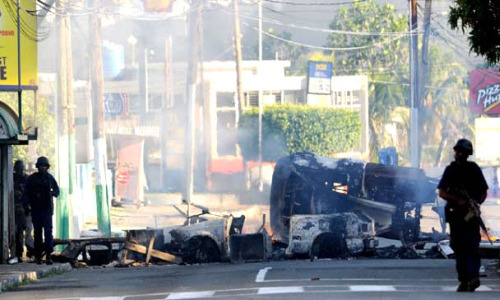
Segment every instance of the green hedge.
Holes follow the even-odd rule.
[[[302,151],[307,151],[324,156],[330,156],[336,153],[354,151],[359,149],[361,134],[361,123],[358,111],[325,107],[313,107],[301,105],[274,105],[265,107],[262,119],[263,127],[263,161],[276,161],[283,156]],[[242,114],[239,121],[238,142],[245,160],[258,160],[258,108],[252,108]]]

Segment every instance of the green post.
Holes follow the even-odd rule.
[[[96,185],[97,210],[98,230],[106,236],[111,236],[111,230],[109,214],[109,209],[107,197],[107,192],[106,185]]]
[[[94,160],[97,214],[98,228],[105,236],[110,236],[111,230],[109,206],[109,202],[107,198],[107,182],[106,178],[107,162],[107,153],[104,117],[103,82],[102,55],[102,38],[100,16],[98,13],[94,13],[89,16],[89,26],[92,38],[90,42],[91,80],[92,89],[91,94],[93,109],[93,126],[94,148]],[[90,7],[98,6],[98,1],[92,0],[88,2]]]
[[[57,209],[56,210],[56,225],[57,223],[56,232],[56,237],[58,238],[65,239],[69,238],[69,221],[68,198],[68,188],[60,188],[60,193],[59,197],[55,200],[57,204],[56,205]]]
[[[94,163],[95,176],[96,200],[97,216],[98,226],[98,230],[106,236],[111,236],[111,230],[110,213],[107,189],[106,170],[106,143],[104,139],[99,139],[94,141],[95,152]]]

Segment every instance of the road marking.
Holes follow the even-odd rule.
[[[256,283],[260,283],[265,281],[265,277],[268,271],[269,270],[273,268],[271,267],[266,267],[266,268],[259,270],[259,271],[256,277],[255,281]]]
[[[492,291],[493,289],[488,286],[482,285],[475,290],[476,291]],[[459,286],[443,286],[442,289],[444,291],[456,291],[458,287]]]
[[[186,292],[172,293],[166,298],[167,300],[176,299],[190,299],[203,298],[210,297],[214,295],[215,291],[202,291],[200,292]]]
[[[320,278],[319,280],[323,282],[347,282],[351,281],[360,282],[381,282],[385,281],[392,282],[396,279],[393,278]],[[295,279],[266,279],[260,282],[272,283],[287,282],[310,282],[312,278],[297,278]],[[444,284],[448,283],[451,284],[457,281],[455,278],[446,279],[438,278],[428,278],[426,279],[418,279],[419,282],[430,282],[435,283],[439,281]],[[493,279],[482,279],[481,282],[498,282],[498,279]],[[398,281],[403,282],[412,282],[417,279],[397,279]]]
[[[292,286],[290,287],[269,287],[259,288],[258,292],[256,293],[261,294],[284,294],[299,293],[303,293],[305,288],[296,286]]]
[[[122,300],[126,297],[118,297],[111,296],[113,297],[88,297],[78,298],[81,300],[102,300]]]
[[[391,285],[350,285],[349,287],[350,291],[359,292],[372,292],[391,291],[396,291],[395,287]]]

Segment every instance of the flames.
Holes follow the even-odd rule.
[[[481,229],[480,232],[481,237],[481,241],[487,241],[487,242],[491,241],[492,242],[496,242],[500,241],[500,238],[497,236],[492,236],[490,233],[490,238],[489,240],[485,231]],[[489,228],[488,227],[488,231],[491,232]]]
[[[340,183],[338,183],[334,182],[332,191],[343,194],[348,194],[348,187],[347,185],[343,185]]]
[[[274,232],[270,226],[267,222],[262,225],[262,230],[265,230],[270,237],[273,238],[274,234]]]

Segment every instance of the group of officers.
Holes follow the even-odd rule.
[[[479,251],[480,235],[480,215],[470,216],[472,200],[479,206],[485,201],[488,187],[480,167],[476,163],[468,161],[468,157],[473,154],[473,145],[468,139],[459,139],[453,149],[455,153],[453,162],[447,166],[437,187],[440,197],[446,201],[445,216],[450,228],[450,243],[456,257],[456,267],[459,283],[457,292],[474,292],[480,285],[479,277],[480,261]],[[59,189],[56,181],[52,175],[47,172],[50,166],[47,157],[39,157],[36,164],[38,171],[26,177],[24,163],[19,160],[15,162],[14,182],[17,232],[16,237],[16,256],[21,259],[23,252],[23,244],[24,234],[30,236],[29,216],[31,216],[34,230],[34,247],[29,244],[30,238],[26,239],[27,243],[28,256],[33,255],[37,264],[42,264],[42,255],[45,254],[45,264],[52,264],[51,254],[53,250],[52,223],[52,217],[54,209],[53,198],[59,196]]]
[[[28,176],[26,173],[25,163],[21,160],[16,160],[14,164],[14,196],[15,218],[16,231],[15,234],[15,259],[19,262],[23,262],[24,246],[25,243],[27,252],[26,255],[29,259],[33,258],[37,264],[42,264],[42,258],[45,257],[45,264],[50,265],[53,263],[51,255],[53,251],[52,219],[54,208],[53,197],[59,196],[59,188],[55,178],[47,171],[50,167],[49,161],[45,156],[38,157],[35,167],[39,170]],[[33,230],[34,242],[31,234]]]

